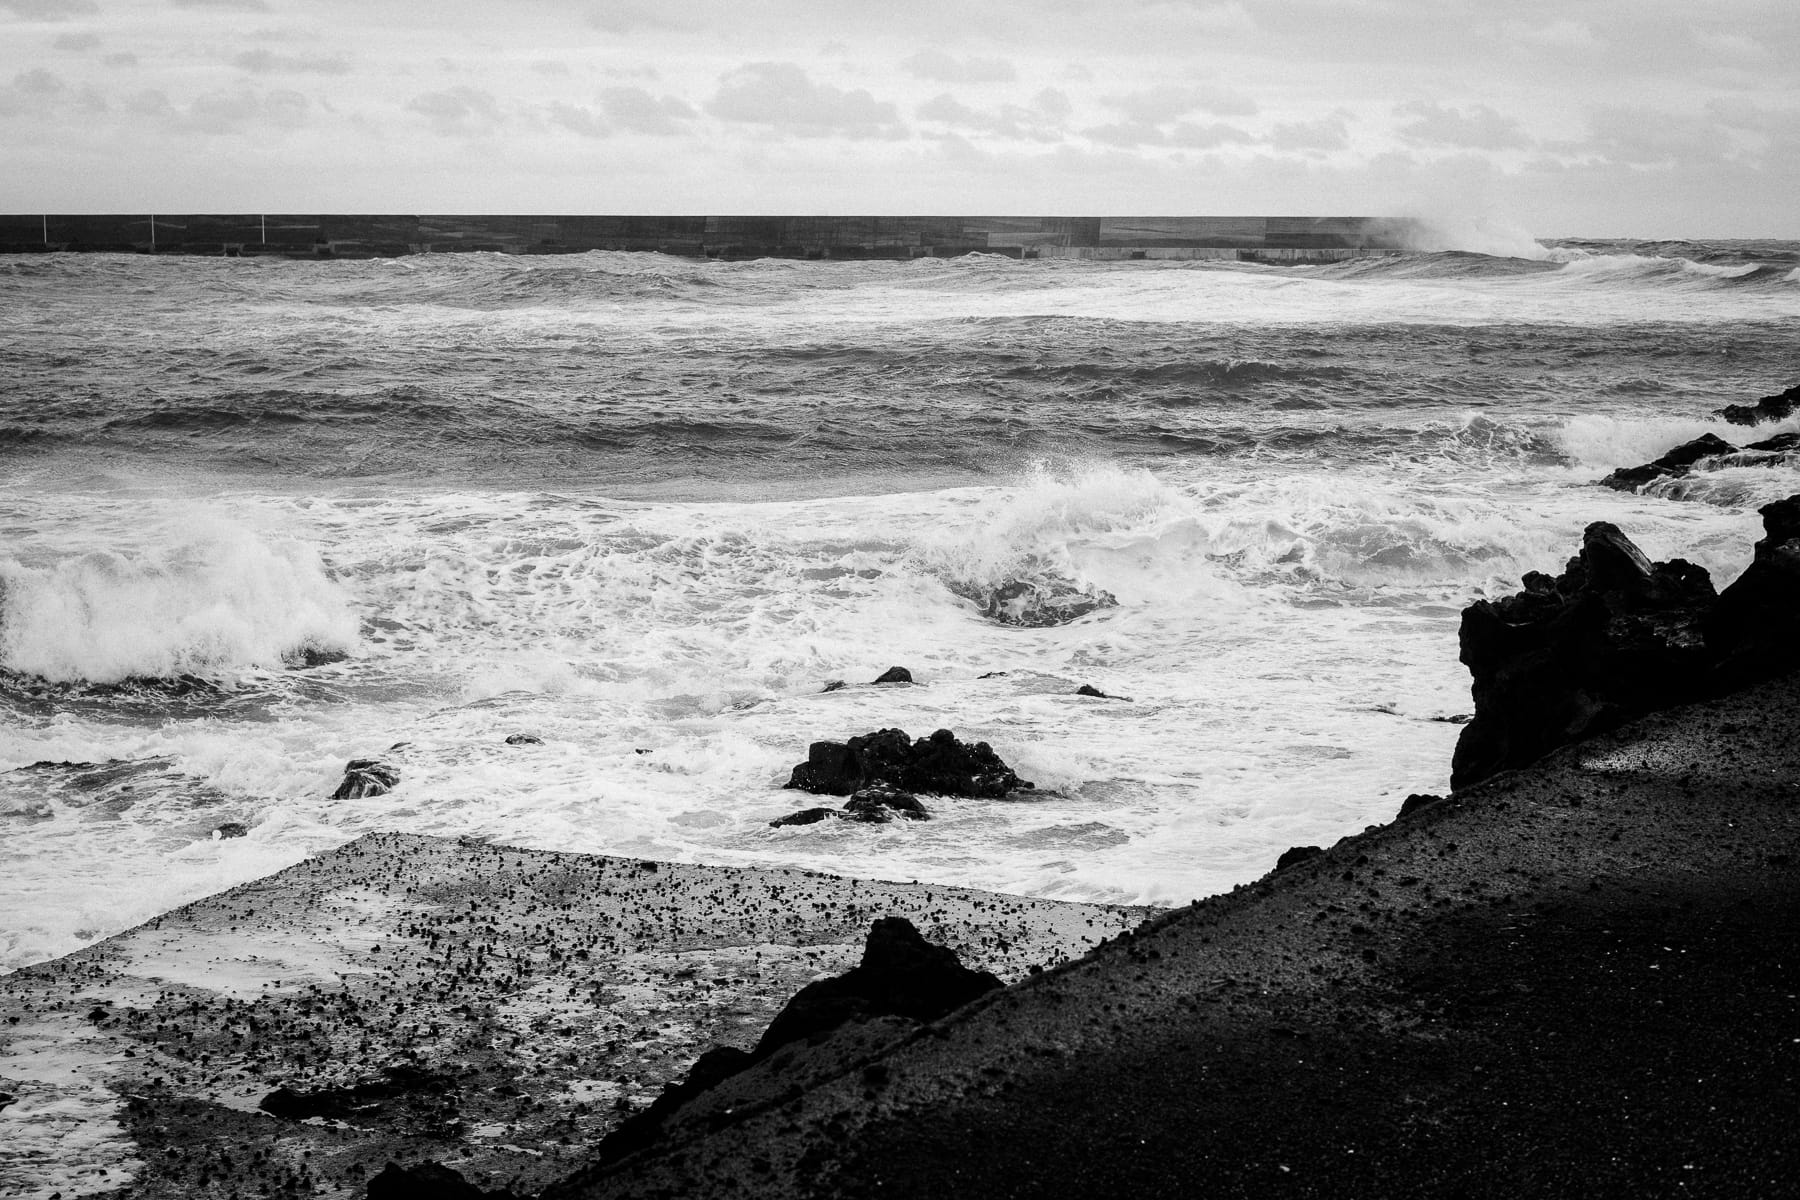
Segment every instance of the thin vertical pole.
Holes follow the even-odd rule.
[[[155,217],[153,213],[150,216],[150,250],[154,253],[156,248],[155,231]]]
[[[265,247],[267,242],[266,233],[266,214],[262,214],[260,218],[261,220],[261,235],[262,243]]]
[[[42,214],[43,228],[43,243],[47,246],[49,245],[47,227],[47,214]]]

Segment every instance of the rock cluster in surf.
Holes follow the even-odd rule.
[[[963,743],[949,729],[939,729],[926,738],[912,739],[903,730],[890,728],[851,738],[848,742],[822,741],[810,744],[807,761],[796,765],[785,787],[820,794],[850,796],[877,783],[887,783],[905,792],[997,799],[1014,790],[1031,789],[1035,785],[1021,779],[985,742]]]
[[[795,765],[785,788],[850,798],[842,808],[811,807],[770,822],[775,826],[810,824],[833,818],[882,823],[897,816],[924,820],[930,815],[914,793],[980,798],[999,798],[1014,790],[1030,790],[1036,785],[1021,779],[985,742],[963,743],[947,728],[915,741],[900,729],[883,729],[841,742],[823,741],[810,744],[807,762]]]
[[[1461,661],[1470,669],[1476,713],[1459,738],[1452,765],[1452,787],[1460,789],[1505,770],[1527,765],[1563,744],[1616,727],[1637,716],[1772,677],[1800,661],[1800,494],[1762,508],[1766,536],[1756,545],[1755,562],[1722,594],[1716,594],[1706,570],[1682,559],[1653,564],[1616,526],[1600,521],[1587,527],[1581,551],[1556,578],[1536,571],[1523,576],[1524,590],[1500,601],[1479,601],[1464,610],[1460,632]]]

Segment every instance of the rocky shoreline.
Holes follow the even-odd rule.
[[[1722,594],[1691,563],[1650,563],[1618,528],[1596,523],[1561,576],[1530,573],[1519,595],[1467,609],[1461,638],[1476,697],[1450,797],[1411,796],[1398,818],[1322,848],[1295,848],[1261,881],[1171,912],[1058,903],[951,888],[530,851],[400,834],[376,834],[55,961],[0,977],[0,1189],[23,1196],[540,1196],[548,1199],[655,1196],[1749,1196],[1792,1190],[1800,1068],[1800,675],[1793,674],[1800,598],[1800,496],[1767,506],[1754,564]],[[837,796],[932,782],[948,762],[1000,793],[1024,785],[986,747],[883,730],[846,743],[815,743],[790,786]]]
[[[511,848],[417,835],[378,834],[168,914],[64,958],[0,976],[0,1166],[0,1195],[23,1197],[363,1196],[387,1162],[439,1161],[482,1185],[532,1194],[586,1162],[594,1145],[658,1095],[712,1045],[753,1046],[782,1006],[807,984],[855,965],[873,920],[900,916],[971,964],[1013,982],[1138,924],[1148,910],[1044,901],[929,885],[872,882],[799,871],[695,866]]]

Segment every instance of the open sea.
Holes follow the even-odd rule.
[[[1076,261],[710,262],[611,252],[562,257],[440,256],[361,262],[58,255],[0,260],[0,970],[48,958],[372,830],[394,829],[667,860],[780,865],[1084,900],[1177,904],[1259,877],[1289,845],[1326,843],[1392,817],[1408,792],[1444,790],[1469,683],[1456,657],[1459,609],[1568,558],[1589,520],[1614,520],[1654,558],[1689,557],[1725,584],[1748,563],[1760,504],[1800,490],[1794,466],[1728,467],[1637,496],[1593,483],[1709,430],[1739,444],[1800,426],[1728,427],[1707,414],[1800,383],[1800,243],[1564,241],[1516,258],[1440,252],[1318,266]],[[1038,789],[1008,800],[930,800],[931,821],[771,828],[769,820],[818,801],[780,787],[812,741],[891,727],[985,740]],[[1118,601],[1063,624],[1024,627],[992,619],[987,597],[1008,584]],[[400,785],[381,797],[332,801],[344,763],[399,745]],[[892,664],[910,668],[915,685],[868,685]]]

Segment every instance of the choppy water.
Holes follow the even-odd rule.
[[[1581,244],[1532,260],[1445,253],[1303,268],[1140,262],[714,263],[622,254],[522,259],[471,254],[356,263],[53,256],[0,260],[0,967],[41,959],[376,827],[471,835],[530,845],[726,863],[767,862],[1087,899],[1178,903],[1260,875],[1289,844],[1330,841],[1390,816],[1407,791],[1442,789],[1468,686],[1454,644],[1459,607],[1568,556],[1588,520],[1616,520],[1657,558],[1681,553],[1728,581],[1747,562],[1759,504],[1800,489],[1789,467],[1719,470],[1671,495],[1620,495],[1591,482],[1706,430],[1747,440],[1706,413],[1800,382],[1800,260],[1795,243]],[[810,741],[891,726],[985,738],[1040,790],[1028,801],[940,801],[929,824],[771,829],[767,821],[808,802],[778,787]],[[966,597],[1007,579],[1056,577],[1113,593],[1120,605],[1050,629],[996,626]],[[389,796],[331,802],[343,762],[402,742],[405,779]],[[893,663],[910,667],[920,685],[820,692],[829,679],[868,680]],[[348,654],[325,666],[295,666],[304,650]],[[213,839],[223,821],[246,822],[248,837]],[[1073,697],[1084,682],[1131,701]]]

